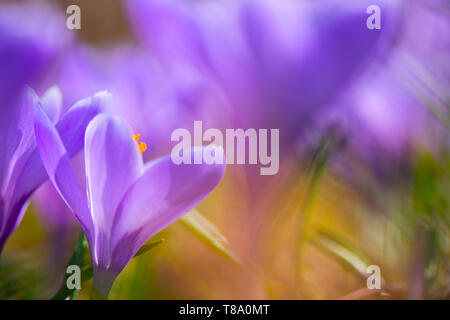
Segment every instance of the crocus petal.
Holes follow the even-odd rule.
[[[197,205],[211,192],[221,179],[225,171],[225,164],[199,164],[193,165],[186,164],[176,165],[172,162],[171,157],[167,156],[151,163],[144,174],[129,190],[122,201],[116,215],[112,239],[113,257],[111,268],[112,272],[119,272],[133,256],[146,240],[181,217]],[[197,147],[187,151],[193,156],[203,152],[205,148]],[[215,151],[220,159],[225,163],[223,149],[215,146]]]
[[[89,123],[95,116],[108,109],[108,107],[111,103],[111,94],[106,91],[98,93],[91,97],[89,97],[78,102],[68,111],[58,123],[56,127],[61,136],[61,138],[70,157],[77,153],[77,152],[83,148],[85,131]]]
[[[84,97],[91,96],[102,90],[107,90],[111,91],[110,81],[110,77],[114,75],[118,76],[111,67],[104,65],[107,61],[107,57],[109,50],[100,50],[89,47],[82,44],[77,44],[72,46],[70,52],[67,51],[61,64],[61,68],[57,76],[57,82],[62,91],[65,103],[71,106],[78,101],[80,97]],[[113,74],[111,76],[109,72]]]
[[[116,117],[100,115],[91,122],[86,130],[85,147],[85,158],[88,193],[95,230],[94,254],[93,259],[95,264],[108,265],[109,261],[101,258],[108,258],[110,253],[109,245],[114,215],[121,199],[129,188],[143,172],[143,160],[130,128],[124,121]]]
[[[52,122],[55,124],[59,119],[61,113],[62,107],[62,94],[58,86],[53,86],[44,93],[41,98],[41,104],[44,111]]]
[[[34,143],[33,122],[33,107],[38,104],[38,99],[33,90],[26,88],[16,99],[10,100],[6,107],[0,120],[0,144],[2,147],[0,154],[0,251],[10,234],[15,228],[24,212],[23,207],[27,199],[25,198],[20,199],[20,204],[15,203],[11,199],[16,196],[12,190],[17,180],[18,173],[21,171],[32,149]]]
[[[383,1],[378,1],[383,13],[383,26],[381,30],[370,30],[365,26],[368,15],[365,10],[372,2],[367,0],[342,2],[334,0],[310,3],[299,1],[284,1],[265,0],[261,1],[243,1],[241,22],[246,40],[250,44],[254,58],[258,65],[255,82],[261,82],[260,92],[267,92],[272,104],[269,115],[270,124],[276,127],[288,125],[290,129],[299,127],[299,118],[304,123],[308,123],[307,119],[321,114],[318,107],[327,105],[344,86],[348,84],[362,70],[369,58],[376,55],[387,56],[389,52],[388,46],[396,26],[392,17],[396,11],[395,5]],[[283,112],[279,113],[279,105],[283,105]],[[282,118],[277,118],[280,113]]]
[[[88,238],[91,239],[92,221],[86,197],[77,179],[70,162],[68,154],[60,137],[55,127],[48,118],[41,108],[37,107],[35,110],[35,131],[37,144],[42,161],[50,179],[61,196],[72,211],[80,223]]]
[[[2,151],[0,154],[0,193],[3,197],[6,193],[6,189],[11,183],[11,178],[13,171],[17,166],[17,162],[22,158],[33,142],[33,128],[32,124],[33,118],[33,105],[38,104],[38,98],[32,89],[27,88],[15,99],[6,105],[2,105],[2,115],[0,118],[0,144],[2,147]]]
[[[194,20],[188,7],[184,6],[183,2],[153,0],[149,1],[145,0],[137,0],[133,1],[125,1],[124,4],[127,9],[132,23],[138,35],[158,56],[167,61],[177,61],[183,54],[199,65],[203,64],[206,58],[200,36],[198,27]]]

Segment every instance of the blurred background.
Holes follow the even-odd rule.
[[[274,176],[259,176],[259,165],[228,165],[225,177],[214,191],[196,208],[205,219],[206,234],[179,221],[153,237],[152,241],[164,239],[157,247],[131,261],[119,276],[112,289],[109,299],[450,299],[450,164],[449,141],[450,115],[450,3],[445,0],[366,1],[322,0],[133,0],[17,1],[0,1],[0,87],[21,80],[41,95],[54,84],[62,89],[64,108],[103,89],[113,93],[112,112],[123,117],[149,146],[143,157],[148,161],[170,153],[173,146],[169,136],[177,128],[193,129],[193,120],[202,120],[205,128],[280,128],[280,171]],[[0,299],[49,299],[58,290],[81,229],[51,185],[47,182],[36,192],[22,221],[7,243],[0,259]],[[382,290],[371,290],[366,288],[366,266],[377,265],[381,268]],[[81,30],[68,30],[66,8],[74,3],[81,8]],[[381,8],[381,29],[370,30],[365,24],[371,14],[365,10],[374,3]],[[83,182],[83,154],[73,158]],[[26,68],[38,56],[42,58],[40,68]],[[82,288],[79,298],[89,298]]]

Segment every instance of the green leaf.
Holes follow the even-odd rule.
[[[165,241],[164,239],[161,239],[156,241],[147,243],[142,246],[134,256],[133,258],[137,257],[145,253],[150,250],[159,245]]]
[[[338,144],[339,138],[332,132],[324,136],[321,140],[314,154],[308,167],[305,185],[306,183],[306,189],[303,198],[299,214],[299,218],[298,222],[299,226],[297,232],[297,247],[295,253],[294,259],[296,274],[295,278],[298,286],[300,286],[300,282],[305,273],[304,268],[304,264],[301,263],[302,253],[306,244],[310,237],[310,226],[312,219],[313,210],[311,210],[317,194],[322,178],[326,172],[328,165],[330,154]]]
[[[239,260],[236,255],[232,251],[228,239],[221,233],[219,229],[215,226],[208,220],[198,212],[196,210],[192,210],[191,212],[187,214],[179,220],[183,225],[198,238],[215,252],[222,256],[239,265],[241,264]]]
[[[88,248],[88,244],[84,232],[82,232],[77,243],[75,247],[74,252],[68,264],[69,265],[76,265],[80,267],[81,270],[84,266],[84,257],[86,253]],[[66,284],[67,280],[70,275],[66,274],[63,282],[61,287],[56,294],[51,298],[54,300],[63,300],[67,299],[72,300],[76,299],[78,291],[77,289],[69,289]]]

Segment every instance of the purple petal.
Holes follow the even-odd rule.
[[[56,129],[40,107],[35,108],[35,109],[35,131],[37,144],[42,161],[50,179],[61,196],[79,221],[86,234],[88,239],[92,239],[92,221],[90,212],[88,206],[86,197],[77,179],[70,162],[68,154],[60,137]]]
[[[78,101],[80,97],[92,96],[97,92],[104,90],[112,91],[109,83],[112,75],[119,76],[112,70],[113,68],[105,64],[109,50],[94,50],[93,48],[80,44],[72,46],[70,51],[65,54],[58,77],[57,83],[63,93],[65,104],[72,105]],[[113,73],[110,76],[109,72]]]
[[[11,102],[2,106],[2,115],[0,118],[0,144],[2,147],[2,151],[0,154],[0,187],[1,195],[4,197],[8,187],[11,186],[14,176],[13,171],[23,164],[21,160],[29,150],[34,142],[33,123],[33,111],[34,105],[38,103],[38,98],[32,89],[26,89],[15,99]]]
[[[12,100],[7,104],[0,121],[0,144],[2,147],[0,154],[0,250],[6,240],[20,221],[24,211],[24,204],[28,199],[22,195],[15,195],[14,189],[21,171],[26,164],[27,159],[32,152],[34,145],[33,118],[33,108],[39,103],[38,98],[32,89],[27,88],[16,99]],[[13,200],[18,197],[20,202],[18,204]]]
[[[174,61],[179,59],[182,55],[201,65],[205,63],[205,58],[204,49],[202,45],[198,27],[192,17],[188,7],[184,5],[182,0],[177,3],[173,1],[145,0],[136,0],[134,1],[125,1],[124,4],[128,10],[130,21],[133,25],[139,37],[160,57],[166,61]]]
[[[370,30],[365,26],[368,15],[365,10],[372,2],[367,0],[343,2],[333,0],[311,3],[299,1],[288,1],[282,2],[270,0],[262,1],[244,1],[241,11],[241,22],[246,39],[258,64],[256,76],[252,81],[260,84],[259,92],[267,92],[269,98],[268,121],[277,121],[282,125],[288,124],[297,128],[299,119],[304,123],[316,115],[320,107],[330,102],[342,88],[361,72],[369,58],[379,54],[386,56],[389,52],[387,43],[391,40],[392,31],[396,29],[392,16],[396,11],[393,5],[388,4],[384,1],[379,2],[383,15],[383,26],[381,30]],[[281,116],[284,118],[278,118],[280,104],[283,106]]]
[[[114,216],[120,201],[130,187],[144,171],[142,156],[136,142],[133,137],[133,133],[126,123],[119,118],[105,115],[100,115],[91,122],[86,130],[85,147],[85,159],[88,195],[95,228],[94,254],[93,259],[95,264],[109,264],[103,258],[108,257],[110,252],[109,246]]]
[[[62,94],[58,86],[53,86],[44,93],[41,98],[41,102],[42,108],[54,125],[59,120],[62,109]]]
[[[144,174],[131,188],[127,193],[121,203],[116,216],[112,238],[113,261],[110,267],[114,272],[119,272],[126,264],[147,239],[177,220],[196,206],[214,189],[221,179],[225,171],[225,164],[217,164],[209,165],[205,164],[193,165],[184,164],[178,165],[173,164],[171,157],[167,156],[151,163]],[[192,156],[203,152],[204,148],[198,147],[190,150]],[[216,147],[215,150],[223,160],[224,155],[222,147]]]
[[[76,103],[63,117],[58,123],[56,127],[67,150],[70,158],[83,148],[84,142],[85,131],[90,121],[96,116],[107,109],[111,103],[111,93],[104,91],[98,93],[91,97],[82,100]]]

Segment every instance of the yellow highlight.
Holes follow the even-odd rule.
[[[139,140],[141,136],[142,135],[138,134],[134,136],[134,139],[135,141],[138,145],[139,149],[142,155],[145,151],[146,151],[147,147],[146,143],[142,142],[139,143]]]

